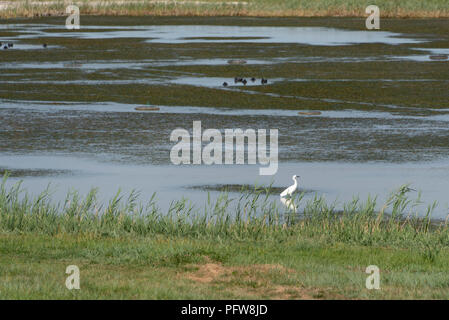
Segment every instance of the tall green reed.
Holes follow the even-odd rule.
[[[157,206],[156,193],[145,203],[139,201],[140,193],[133,190],[127,197],[119,190],[108,203],[100,204],[97,198],[98,190],[93,188],[84,198],[76,191],[69,192],[64,201],[57,203],[52,200],[49,186],[38,195],[32,198],[22,189],[20,182],[7,187],[7,175],[0,184],[0,232],[33,233],[53,235],[67,234],[88,235],[94,237],[111,236],[115,237],[164,235],[203,238],[243,240],[265,240],[282,241],[296,237],[318,239],[331,243],[336,242],[354,243],[362,245],[372,245],[376,244],[423,248],[432,252],[443,246],[449,246],[449,231],[446,222],[431,221],[432,211],[436,208],[436,203],[429,206],[423,215],[419,215],[420,193],[416,200],[410,200],[409,194],[412,190],[406,185],[393,192],[381,209],[377,210],[377,197],[369,197],[364,202],[357,198],[342,205],[342,210],[337,210],[337,202],[328,203],[324,197],[316,195],[312,199],[305,200],[304,194],[299,194],[290,200],[295,207],[285,207],[272,197],[271,186],[251,189],[243,189],[233,197],[225,190],[214,199],[209,195],[204,207],[196,207],[187,199],[174,200],[165,212]]]

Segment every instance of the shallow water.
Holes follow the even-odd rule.
[[[210,128],[216,128],[220,130],[236,128],[269,129],[274,128],[279,129],[279,157],[281,161],[389,161],[394,162],[436,160],[443,159],[449,155],[446,138],[449,132],[447,111],[440,111],[437,115],[419,116],[413,114],[380,112],[367,112],[351,110],[325,111],[316,116],[299,116],[295,110],[246,110],[159,106],[160,111],[152,112],[139,112],[133,109],[138,106],[113,103],[97,104],[76,104],[3,102],[0,111],[0,116],[3,120],[0,129],[3,138],[0,142],[1,152],[58,152],[108,154],[105,160],[118,159],[125,162],[156,164],[169,164],[169,151],[174,144],[169,141],[170,133],[177,128],[192,130],[193,121],[201,121],[203,130]],[[48,119],[53,119],[50,127]]]
[[[87,39],[145,38],[148,42],[159,43],[200,43],[204,42],[213,43],[298,43],[310,45],[346,45],[364,43],[380,43],[391,44],[420,43],[426,41],[419,39],[401,38],[399,33],[379,31],[375,32],[316,27],[266,27],[262,26],[248,27],[243,26],[187,25],[166,25],[117,27],[109,26],[83,26],[83,29],[103,29],[99,32],[89,30],[85,32],[81,31],[61,32],[47,32],[47,30],[59,29],[59,26],[49,25],[24,25],[18,24],[9,26],[8,30],[26,30],[27,34],[19,35],[18,39],[31,39],[39,37],[65,37]]]
[[[258,167],[245,165],[211,166],[134,165],[110,163],[79,157],[55,155],[51,154],[44,156],[0,156],[1,163],[9,168],[66,171],[66,173],[48,177],[43,176],[26,178],[22,186],[35,196],[49,185],[53,199],[62,202],[69,190],[80,190],[83,196],[92,188],[99,188],[99,202],[105,202],[114,196],[120,188],[124,195],[134,190],[139,191],[142,202],[148,201],[155,192],[157,196],[157,204],[161,210],[167,211],[173,199],[179,200],[183,197],[189,200],[200,212],[210,193],[214,199],[220,192],[202,190],[202,186],[212,186],[217,184],[270,185],[281,188],[292,183],[290,173],[295,172],[301,176],[300,185],[307,190],[314,190],[305,194],[304,203],[316,196],[323,196],[331,203],[336,203],[336,210],[343,209],[343,203],[348,203],[358,196],[362,202],[369,196],[377,196],[377,208],[381,209],[390,194],[403,184],[408,183],[417,191],[409,193],[410,199],[418,198],[418,191],[422,191],[422,204],[414,209],[425,213],[426,206],[437,199],[439,203],[433,214],[434,219],[444,219],[449,213],[449,204],[446,187],[449,176],[449,162],[413,163],[400,164],[362,163],[351,164],[334,162],[310,163],[304,162],[280,164],[279,171],[274,177],[258,176]],[[238,193],[231,192],[228,196],[232,199],[238,199]],[[282,207],[277,194],[270,197]],[[9,185],[17,182],[21,178],[10,178]]]
[[[122,112],[129,113],[148,113],[148,111],[135,110],[143,105],[127,104],[111,102],[92,103],[88,103],[57,101],[28,101],[6,100],[0,100],[0,109],[24,109],[44,112],[75,111],[109,113],[118,113]],[[449,109],[442,109],[421,115],[416,115],[416,112],[408,114],[404,112],[383,112],[342,109],[340,110],[321,110],[319,115],[302,115],[303,117],[308,118],[312,117],[345,119],[343,118],[366,119],[410,119],[426,121],[440,121],[444,122],[449,121]],[[157,105],[158,109],[157,114],[201,114],[212,115],[235,116],[253,116],[298,117],[298,110],[266,109],[246,109],[224,108],[216,108],[185,106],[169,106]],[[299,112],[313,112],[313,110],[302,110]]]
[[[130,69],[140,69],[148,67],[178,66],[201,65],[212,65],[210,66],[227,65],[230,63],[225,59],[187,59],[167,60],[165,61],[160,59],[158,60],[145,60],[137,62],[133,61],[133,62],[124,60],[108,61],[98,61],[94,63],[78,62],[51,62],[39,63],[35,62],[27,63],[0,63],[0,68],[7,69],[65,69],[69,68],[85,70]],[[267,60],[250,59],[246,61],[246,65],[259,65],[272,64],[278,62],[283,62],[287,59],[277,60],[279,59]]]
[[[109,199],[121,187],[125,193],[138,188],[143,201],[156,191],[161,209],[167,210],[172,200],[188,198],[200,209],[208,197],[204,186],[271,184],[279,188],[290,186],[292,173],[301,175],[301,187],[340,202],[350,201],[355,194],[364,199],[370,194],[379,196],[380,207],[390,192],[406,183],[423,192],[422,212],[434,199],[439,202],[434,218],[445,218],[448,213],[449,142],[448,61],[429,62],[432,54],[447,54],[447,48],[419,48],[441,40],[442,35],[404,34],[397,31],[372,32],[331,27],[216,26],[198,25],[83,26],[83,30],[67,32],[60,24],[21,24],[0,25],[0,42],[13,41],[14,48],[0,53],[0,170],[11,170],[13,175],[8,184],[24,179],[24,187],[36,195],[51,182],[56,201],[63,200],[68,189],[79,189],[84,195],[93,187],[99,187],[101,200]],[[174,143],[169,141],[170,133],[177,128],[192,130],[193,121],[202,121],[202,129],[279,129],[279,169],[276,175],[268,177],[258,176],[259,165],[195,166],[173,166],[168,155]],[[158,111],[136,111],[136,107],[146,105],[158,107]],[[236,76],[248,78],[247,85],[233,83]],[[244,65],[231,65],[228,60],[246,60]],[[299,112],[320,111],[318,115],[298,115]],[[262,77],[268,78],[268,85],[259,84]],[[45,50],[41,43],[50,43]],[[306,200],[315,194],[307,193]]]
[[[446,215],[447,192],[445,186],[449,173],[448,150],[446,143],[449,115],[433,116],[395,115],[390,113],[354,111],[356,110],[323,111],[321,115],[299,117],[294,110],[246,110],[161,106],[158,112],[138,112],[133,109],[137,106],[113,103],[95,104],[51,104],[44,102],[2,102],[0,117],[7,120],[2,122],[0,134],[7,139],[2,140],[0,162],[3,169],[44,171],[43,175],[25,177],[25,187],[33,193],[40,192],[50,181],[54,186],[56,199],[62,201],[68,188],[75,188],[84,192],[93,187],[99,187],[103,199],[110,197],[121,187],[128,192],[134,188],[142,191],[143,198],[148,198],[153,192],[157,192],[161,207],[166,211],[171,200],[183,196],[198,204],[207,200],[207,192],[188,187],[221,184],[269,184],[273,181],[276,188],[290,184],[290,173],[294,171],[302,176],[304,188],[314,190],[332,200],[348,201],[357,193],[364,199],[370,194],[380,196],[380,205],[392,189],[406,183],[412,183],[413,188],[422,190],[426,201],[438,200],[440,205],[434,216],[441,218]],[[274,177],[258,177],[258,166],[170,166],[169,152],[174,143],[169,142],[170,132],[179,126],[191,131],[192,121],[201,120],[204,128],[280,128],[279,147],[280,169]],[[427,141],[442,139],[440,148],[437,144],[430,146]],[[413,150],[407,150],[409,140],[415,141]],[[405,160],[419,162],[400,164]],[[50,174],[49,170],[56,170],[59,174]],[[382,162],[371,163],[374,159]],[[49,118],[53,124],[49,126]]]

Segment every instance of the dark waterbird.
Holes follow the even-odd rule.
[[[47,48],[47,44],[45,42],[43,45],[44,48]]]
[[[243,78],[237,77],[234,78],[234,83],[242,82],[243,80]]]
[[[2,48],[6,50],[7,49],[9,48],[5,45],[5,46]]]
[[[242,82],[245,86],[247,84],[247,80],[245,79],[243,79]]]
[[[261,80],[261,84],[267,84],[268,80],[263,78]]]
[[[252,82],[255,82],[256,80],[253,76],[251,79]]]
[[[13,47],[13,43],[8,43],[8,47]]]
[[[224,87],[227,87],[228,85],[227,81],[226,83],[225,81],[223,84]]]

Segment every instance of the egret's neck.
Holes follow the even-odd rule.
[[[293,181],[294,181],[294,185],[296,188],[298,184],[297,179],[294,178]]]

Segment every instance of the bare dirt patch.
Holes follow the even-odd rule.
[[[224,267],[219,264],[213,263],[206,263],[208,264],[201,265],[196,272],[190,273],[187,276],[187,278],[201,283],[209,283],[214,281],[220,278],[226,271]]]
[[[195,265],[191,265],[196,271],[180,274],[180,276],[201,284],[206,284],[210,286],[225,286],[234,294],[256,298],[259,297],[266,297],[272,299],[315,299],[317,292],[304,288],[299,285],[281,285],[273,283],[274,277],[283,277],[287,279],[290,276],[296,274],[296,271],[284,267],[278,264],[258,264],[247,266],[227,266],[207,260],[207,264]]]

